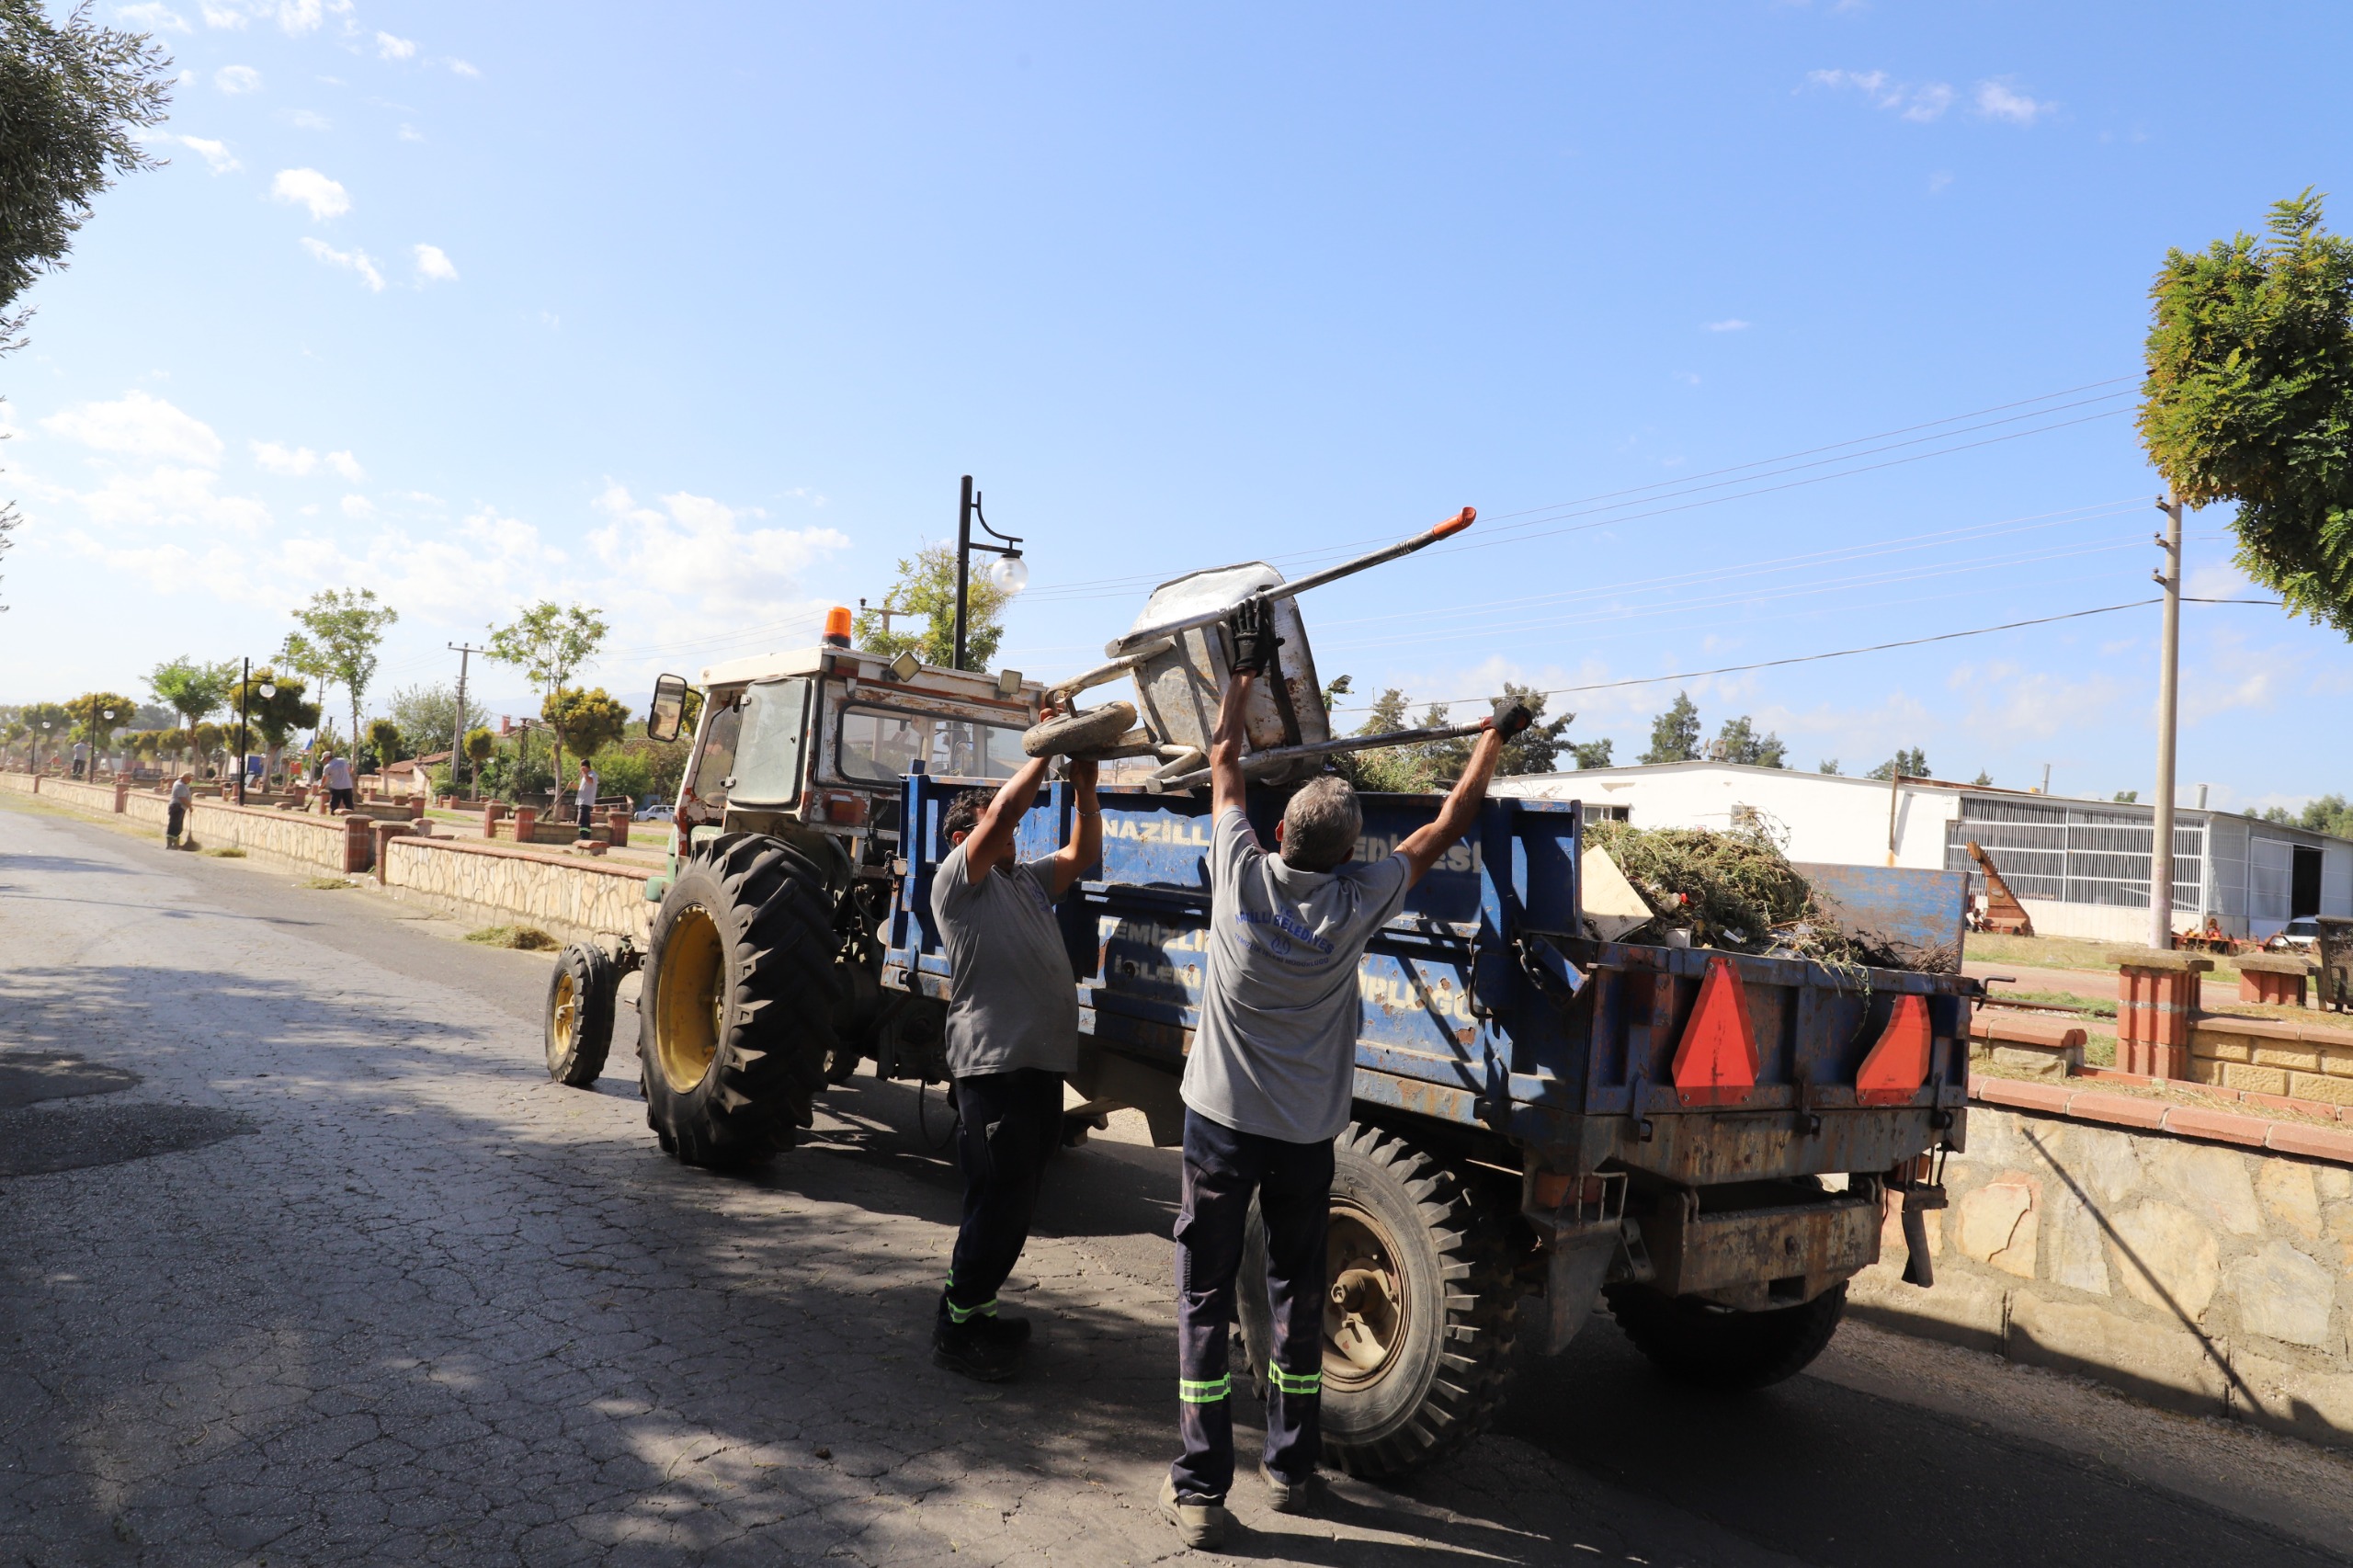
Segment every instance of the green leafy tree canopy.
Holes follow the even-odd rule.
[[[290,652],[340,685],[348,698],[353,736],[361,735],[360,704],[376,670],[384,632],[398,620],[397,611],[379,600],[371,588],[353,590],[322,590],[292,615],[301,628],[300,642],[290,638]]]
[[[2279,593],[2290,610],[2353,636],[2353,240],[2325,232],[2322,198],[2310,190],[2273,206],[2265,238],[2240,233],[2198,253],[2171,250],[2152,289],[2153,324],[2145,345],[2149,367],[2138,426],[2151,460],[2180,499],[2193,506],[2235,500],[2236,563],[2250,578]]]
[[[910,651],[926,665],[948,668],[953,665],[956,552],[952,544],[923,544],[913,556],[896,562],[896,578],[880,608],[862,608],[854,623],[855,642],[862,650],[891,656]],[[1001,642],[1007,596],[976,570],[968,587],[967,664],[974,669],[987,669]],[[886,631],[883,610],[888,610],[892,629]],[[909,623],[919,630],[896,629]]]
[[[158,665],[147,678],[151,694],[177,713],[191,735],[196,723],[220,710],[236,682],[237,665],[226,663],[209,664],[184,656]]]
[[[586,758],[619,741],[628,727],[631,716],[629,709],[600,687],[560,690],[545,700],[541,715],[559,737],[560,744]]]
[[[1607,768],[1613,766],[1613,742],[1607,737],[1589,742],[1573,743],[1571,748],[1579,769]]]
[[[388,702],[389,716],[399,728],[404,756],[422,756],[447,751],[460,729],[455,683],[444,683],[427,686],[410,686],[394,692]],[[462,725],[467,731],[485,723],[487,713],[469,697]]]
[[[1927,778],[1931,777],[1923,748],[1899,748],[1893,759],[1871,769],[1868,777],[1881,780],[1891,779],[1897,775],[1913,778]]]
[[[108,691],[83,693],[65,705],[72,715],[76,738],[103,748],[118,729],[127,728],[135,715],[137,705],[131,698]],[[109,711],[115,716],[110,720],[105,716]]]
[[[1700,726],[1698,710],[1686,692],[1679,691],[1672,706],[1654,719],[1650,747],[1639,759],[1642,765],[1648,766],[1698,759]]]
[[[306,699],[306,684],[300,676],[265,669],[253,672],[250,677],[232,684],[225,699],[225,707],[233,714],[243,709],[249,729],[258,734],[267,749],[274,754],[287,746],[295,730],[316,727],[321,718],[321,704]],[[265,685],[272,689],[267,697],[261,693]]]
[[[1710,744],[1707,754],[1709,760],[1777,768],[1786,768],[1786,746],[1774,733],[1768,733],[1760,737],[1756,734],[1750,716],[1744,715],[1724,722],[1715,741]]]

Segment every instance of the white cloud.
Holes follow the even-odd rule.
[[[290,112],[288,121],[298,128],[325,131],[331,130],[331,122],[324,117],[312,110],[299,109]]]
[[[364,472],[350,450],[329,452],[325,457],[326,464],[347,483],[358,483],[366,477]]]
[[[211,173],[217,176],[235,171],[242,166],[222,141],[182,135],[176,139],[183,145],[197,153],[204,158]]]
[[[279,171],[273,181],[271,194],[275,199],[306,206],[314,221],[324,221],[349,212],[352,204],[346,189],[338,183],[314,169],[297,168]]]
[[[142,473],[109,475],[98,488],[77,496],[91,520],[105,527],[193,527],[206,528],[232,528],[247,535],[257,533],[273,520],[266,505],[251,497],[219,494],[214,489],[219,476],[206,469],[158,466]]]
[[[468,77],[479,77],[482,74],[475,66],[461,59],[453,59],[449,62],[450,71],[457,74]]]
[[[598,558],[666,619],[673,609],[699,604],[704,613],[736,614],[746,619],[798,603],[800,575],[821,555],[847,547],[849,539],[831,528],[799,529],[738,526],[742,521],[765,516],[756,508],[733,507],[711,498],[681,492],[661,497],[661,510],[638,505],[621,484],[609,481],[595,505],[613,521],[589,537]]]
[[[317,465],[317,455],[308,448],[289,448],[278,443],[256,440],[249,443],[256,465],[267,472],[287,476],[299,476],[310,474]]]
[[[340,509],[345,517],[356,520],[366,520],[376,516],[376,507],[365,495],[351,494],[341,497]]]
[[[144,3],[119,6],[116,12],[117,19],[136,28],[185,32],[189,30],[188,21],[157,0],[148,0]]]
[[[1979,83],[1974,95],[1977,111],[1984,117],[2028,127],[2058,107],[2055,103],[2037,100],[2015,90],[2002,81],[1988,80]]]
[[[1937,119],[1949,108],[1956,95],[1952,86],[1938,81],[1916,85],[1897,81],[1882,71],[1855,72],[1839,69],[1809,71],[1805,85],[1835,91],[1851,90],[1860,93],[1874,108],[1899,112],[1907,121],[1925,122]]]
[[[413,58],[416,52],[416,45],[413,40],[405,40],[380,30],[374,37],[380,59],[386,61],[404,61]]]
[[[165,401],[134,389],[115,402],[85,403],[40,421],[44,429],[101,451],[213,466],[220,461],[225,445],[208,426]]]
[[[247,18],[244,13],[231,6],[216,4],[214,0],[199,0],[199,11],[207,27],[217,28],[242,29],[246,24]]]
[[[318,29],[323,20],[322,0],[282,0],[277,8],[277,19],[281,29],[290,36],[299,36]]]
[[[230,65],[215,73],[214,79],[216,87],[225,94],[239,95],[259,91],[262,85],[261,74],[252,67],[242,65]]]
[[[1730,318],[1705,324],[1705,330],[1715,333],[1724,333],[1745,331],[1751,325],[1749,322],[1735,318]]]
[[[397,135],[400,142],[421,142],[426,139],[414,126],[404,123],[398,129]]]
[[[313,237],[304,236],[301,243],[314,258],[326,264],[356,270],[371,291],[381,291],[385,286],[383,277],[365,252],[356,247],[350,252],[339,251]]]
[[[415,270],[421,282],[455,281],[460,275],[445,253],[438,246],[423,244],[413,245]]]

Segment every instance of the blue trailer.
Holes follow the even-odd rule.
[[[1492,798],[1472,834],[1418,884],[1362,960],[1354,1117],[1336,1153],[1322,1419],[1328,1457],[1359,1473],[1400,1474],[1480,1431],[1501,1399],[1521,1320],[1532,1314],[1556,1351],[1604,1301],[1639,1346],[1671,1373],[1721,1386],[1757,1386],[1795,1373],[1836,1331],[1848,1278],[1878,1257],[1883,1218],[1899,1210],[1908,1228],[1941,1199],[1934,1160],[1961,1147],[1970,985],[1956,971],[1965,893],[1961,874],[1814,868],[1818,900],[1882,945],[1925,955],[1917,969],[1836,971],[1806,960],[1609,941],[1582,906],[1584,845],[1575,804]],[[945,807],[959,789],[1000,782],[1019,767],[1048,695],[1039,684],[849,649],[845,610],[825,645],[661,678],[648,732],[665,740],[693,731],[666,871],[645,890],[658,904],[642,947],[627,932],[566,947],[550,975],[545,1041],[551,1076],[585,1086],[604,1069],[622,974],[642,968],[635,1028],[649,1125],[665,1150],[694,1165],[740,1167],[789,1149],[824,1089],[871,1062],[881,1077],[941,1078],[948,968],[929,911]],[[1182,746],[1154,788],[1105,790],[1103,864],[1061,904],[1082,1029],[1076,1126],[1116,1106],[1141,1110],[1159,1144],[1181,1139],[1178,1084],[1204,979],[1210,800],[1184,785]],[[1366,795],[1360,857],[1381,858],[1438,811],[1434,795]],[[1321,760],[1305,731],[1250,792],[1264,843],[1290,789]],[[1021,854],[1048,854],[1071,826],[1069,790],[1055,785],[1022,822]],[[1241,1330],[1261,1373],[1272,1335],[1262,1295],[1243,1290]],[[1300,636],[1291,710],[1267,718],[1269,739],[1284,739],[1314,686]],[[1217,657],[1199,631],[1150,658]],[[1925,1285],[1926,1246],[1911,1246],[1909,1268]]]
[[[1547,1348],[1558,1351],[1603,1299],[1637,1344],[1669,1372],[1722,1386],[1757,1387],[1800,1370],[1836,1331],[1848,1278],[1875,1260],[1891,1203],[1911,1217],[1940,1202],[1934,1156],[1962,1146],[1971,983],[1956,972],[1834,970],[1808,960],[1593,940],[1580,914],[1581,812],[1576,803],[1491,798],[1472,833],[1418,885],[1362,960],[1354,1122],[1340,1140],[1335,1185],[1323,1421],[1328,1457],[1354,1471],[1393,1475],[1431,1460],[1481,1429],[1502,1397],[1523,1295],[1542,1292]],[[1085,1109],[1139,1108],[1159,1144],[1181,1139],[1178,1080],[1201,998],[1208,915],[1209,798],[1106,788],[1102,864],[1060,907],[1080,1006]],[[929,910],[946,805],[974,780],[909,777],[881,981],[890,1017],[876,1043],[879,1072],[922,1075],[949,990],[947,960]],[[1838,901],[1957,958],[1965,892],[1957,874],[1837,869]],[[1379,860],[1438,811],[1438,795],[1366,795],[1359,859]],[[1071,794],[1046,790],[1018,828],[1022,857],[1050,855],[1071,828]],[[1261,1379],[1272,1337],[1262,1292],[1245,1290],[1242,1329]],[[1253,790],[1252,823],[1269,844],[1285,791]]]

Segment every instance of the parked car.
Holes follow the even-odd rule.
[[[671,803],[657,801],[643,807],[636,812],[634,820],[642,822],[670,822],[675,820],[675,808]]]
[[[2280,931],[2265,941],[2264,946],[2267,950],[2277,951],[2294,949],[2311,950],[2316,947],[2320,933],[2316,916],[2301,916],[2290,920]]]

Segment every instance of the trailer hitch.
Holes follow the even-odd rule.
[[[1934,1273],[1926,1228],[1926,1213],[1949,1207],[1943,1175],[1946,1149],[1940,1144],[1936,1150],[1904,1162],[1892,1168],[1887,1178],[1886,1190],[1902,1195],[1901,1221],[1907,1256],[1902,1278],[1904,1282],[1926,1290],[1934,1286]]]

